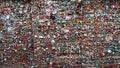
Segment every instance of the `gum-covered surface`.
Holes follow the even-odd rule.
[[[118,0],[9,0],[11,1],[4,0],[0,0],[0,68],[120,68],[120,1]]]

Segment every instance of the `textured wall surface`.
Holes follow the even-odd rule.
[[[120,68],[120,14],[120,1],[118,0],[27,0],[21,1],[23,0],[17,0],[3,1],[3,3],[2,0],[0,2],[0,68]]]

